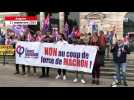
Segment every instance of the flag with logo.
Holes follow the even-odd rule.
[[[64,34],[66,39],[68,39],[69,33],[69,26],[67,22],[66,22],[64,26]]]
[[[48,32],[50,21],[50,16],[49,13],[45,19],[44,18],[44,23],[43,28],[44,32]]]
[[[25,31],[25,27],[21,25],[13,25],[11,29],[15,32],[17,36],[21,35],[22,36]]]

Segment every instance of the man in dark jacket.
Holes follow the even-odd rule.
[[[122,40],[118,40],[118,42],[112,47],[111,51],[113,54],[113,60],[115,64],[116,68],[116,71],[118,83],[116,84],[120,85],[121,83],[121,76],[123,76],[123,81],[125,86],[127,86],[126,77],[126,69],[127,65],[126,61],[127,57],[127,54],[130,54],[129,47],[128,46],[124,44]],[[122,75],[121,73],[122,71]]]

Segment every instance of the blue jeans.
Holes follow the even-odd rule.
[[[123,81],[126,82],[126,71],[127,63],[115,63],[116,69],[117,80],[120,81],[121,81],[121,77],[123,77]]]

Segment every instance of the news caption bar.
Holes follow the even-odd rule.
[[[5,20],[4,18],[5,22],[5,25],[37,25],[37,16],[5,16]]]

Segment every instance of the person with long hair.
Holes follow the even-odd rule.
[[[106,45],[107,41],[103,31],[100,31],[99,34],[100,35],[99,38],[99,48],[100,50],[98,51],[101,51],[100,55],[100,59],[102,59],[101,62],[101,66],[104,66],[104,59],[105,55]]]
[[[99,44],[99,38],[98,33],[93,33],[93,34],[90,41],[90,45],[98,46],[98,50],[95,58],[95,62],[93,67],[92,76],[92,84],[94,84],[99,85],[100,83],[99,79],[100,77],[100,68],[101,64],[100,66],[101,61],[100,57]]]
[[[42,42],[52,43],[53,41],[53,40],[50,33],[48,31],[46,35],[47,36],[43,36],[41,42],[44,43]],[[49,67],[42,67],[42,76],[41,74],[40,78],[46,77],[49,77]]]
[[[86,82],[84,78],[84,72],[79,71],[81,72],[75,71],[75,73],[76,75],[74,80],[73,81],[74,83],[78,82],[78,75],[80,72],[81,78],[80,76],[81,83],[85,84]],[[78,40],[74,43],[76,44],[81,45],[86,45],[85,41],[84,43],[84,38],[81,37],[76,39]]]
[[[60,38],[59,36],[60,40],[56,43],[60,45],[68,44],[68,43],[65,38],[64,34],[60,34]],[[60,70],[62,69],[58,69],[58,75],[56,76],[56,80],[57,79],[61,78],[61,72],[63,72],[63,80],[66,80],[66,70],[64,69]]]
[[[34,42],[34,38],[32,33],[31,32],[33,31],[28,28],[26,31],[25,35],[27,43],[28,42]],[[30,67],[32,67],[28,65],[27,68],[27,73],[30,74]],[[36,73],[36,69],[37,68],[33,67],[34,69],[35,74]]]

